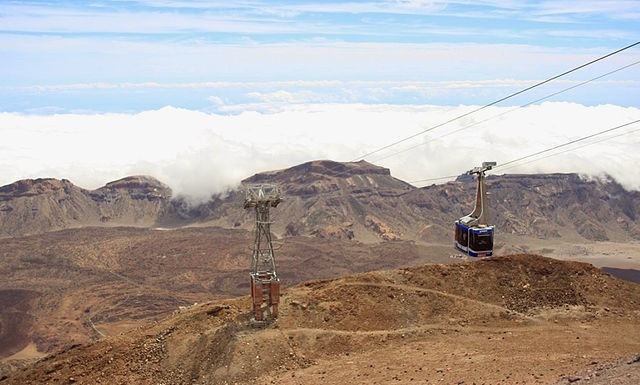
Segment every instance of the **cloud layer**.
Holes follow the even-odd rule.
[[[237,185],[240,180],[257,172],[282,168],[317,159],[348,161],[402,138],[419,132],[475,108],[471,106],[447,107],[436,106],[337,104],[295,104],[272,113],[262,113],[248,110],[234,115],[222,115],[170,107],[134,114],[72,114],[33,116],[10,113],[0,113],[3,140],[0,144],[0,184],[6,184],[22,178],[49,177],[66,178],[85,188],[96,188],[109,181],[132,174],[150,174],[169,184],[176,192],[198,201]],[[393,176],[409,181],[459,174],[489,159],[502,163],[580,137],[640,118],[640,109],[605,105],[591,107],[569,103],[545,103],[505,113],[512,108],[498,107],[488,109],[371,156],[367,159],[390,168]],[[610,174],[629,188],[640,189],[639,151],[640,131],[510,169],[508,172],[577,172],[591,175]],[[611,133],[609,137],[640,129],[637,124]],[[283,93],[268,98],[287,99],[287,95]],[[410,147],[415,148],[394,156],[388,156]],[[497,115],[502,115],[483,123],[479,122]]]

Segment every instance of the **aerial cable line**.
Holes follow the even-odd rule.
[[[489,107],[520,94],[547,83],[592,64],[640,44],[640,41],[634,43],[591,61],[548,79],[540,82],[515,93],[509,95],[498,100],[469,112],[456,117],[403,139],[383,147],[350,161],[351,162],[356,162],[366,157],[430,131]],[[421,143],[383,157],[377,159],[371,162],[377,162],[399,154],[428,143],[433,140],[442,138],[504,115],[519,109],[533,104],[602,78],[610,75],[635,65],[640,64],[640,60],[601,75],[556,92],[488,118],[471,124],[435,138],[427,142]],[[425,179],[409,182],[410,184],[420,182],[440,180],[458,176],[450,176]],[[346,170],[342,172],[337,172],[334,177],[351,174],[352,170]],[[338,171],[333,168],[332,171]]]
[[[523,163],[517,164],[513,164],[506,168],[501,171],[504,171],[520,166],[528,164],[565,153],[583,148],[619,137],[632,134],[638,132],[640,132],[640,128],[634,130],[622,133],[585,144],[572,148],[567,149],[559,152],[554,153],[538,158],[527,161]]]
[[[615,127],[604,130],[582,137],[551,147],[534,153],[511,160],[493,167],[493,170],[527,159],[561,148],[610,132],[635,124],[640,122],[640,118],[633,121],[622,124]],[[550,155],[549,156],[557,155],[566,152],[571,151],[617,137],[640,131],[640,129],[631,131],[590,143],[561,152]],[[449,179],[458,177],[460,175],[448,175],[439,177],[423,179],[406,182],[410,184]],[[312,194],[308,194],[309,197],[313,197],[325,195],[330,196],[353,195],[353,192],[344,193],[340,191],[333,191],[331,192]],[[530,162],[547,158],[543,157]]]
[[[492,171],[517,162],[527,159],[564,147],[613,131],[635,124],[640,122],[640,118],[639,119],[623,124],[576,139],[536,152],[535,153],[524,156],[493,166]],[[417,183],[452,178],[460,175],[451,175],[436,178],[432,178],[413,181],[407,183]],[[639,129],[619,135],[607,138],[601,141],[607,140],[619,136],[635,132],[640,130]],[[582,147],[577,147],[566,151],[574,150]],[[587,145],[598,143],[597,141]]]
[[[640,122],[640,118],[639,119],[604,130],[576,139],[521,157],[498,165],[493,167],[492,171],[499,168],[552,151],[567,146],[626,127]],[[534,162],[553,156],[572,151],[595,144],[633,133],[640,132],[640,128],[634,130],[605,138],[576,147],[552,154],[523,163],[513,165],[503,170],[507,170],[517,166]],[[323,196],[327,197],[351,195],[357,195],[353,192],[331,191],[312,194],[306,194],[303,196],[295,196],[303,199],[307,198]],[[411,184],[457,178],[459,174],[417,180],[405,182]]]
[[[416,180],[407,182],[411,184],[417,183],[420,183],[434,181],[442,180],[447,179],[455,178],[459,176],[460,175],[448,175],[450,176],[446,176],[431,178]]]
[[[531,105],[568,91],[618,72],[638,64],[640,64],[640,60],[588,80],[583,81],[570,87],[561,90],[527,103],[508,110],[501,113],[473,123],[424,142],[414,145],[404,149],[373,160],[371,161],[375,163],[406,152],[434,141],[451,135],[494,119],[498,118],[522,108],[527,107]]]
[[[504,163],[499,164],[491,169],[494,170],[505,166],[511,164],[545,153],[582,141],[616,130],[640,122],[640,118],[636,120],[611,128],[592,134],[557,145],[550,148],[533,153]]]
[[[492,169],[493,170],[512,164],[561,148],[610,132],[635,124],[640,122],[640,119],[632,121],[579,138],[524,156],[494,166]],[[527,162],[523,163],[526,164],[544,159],[548,157],[557,155],[582,148],[591,145],[615,138],[621,136],[626,135],[640,131],[640,129],[636,129],[628,132],[606,138],[580,146],[556,153]],[[334,196],[355,195],[354,192],[331,191],[331,192],[318,193],[314,194],[304,194],[308,197],[328,196],[329,197]],[[460,175],[448,175],[439,177],[423,179],[406,182],[410,184],[449,179],[458,177]],[[522,164],[521,164],[506,168],[506,170]],[[336,175],[342,174],[341,172]],[[304,198],[302,196],[297,197]]]
[[[354,159],[351,162],[357,161],[406,141],[455,121],[514,97],[535,88],[550,82],[571,73],[612,56],[631,48],[640,44],[640,41],[634,43],[578,66],[521,90],[501,98],[497,100],[468,112],[455,117],[419,132],[397,141],[379,148]]]
[[[608,76],[636,65],[640,64],[640,61],[636,61],[593,78],[578,83],[566,88],[547,95],[532,101],[508,110],[480,121],[475,122],[439,136],[428,141],[417,144],[391,154],[386,155],[371,161],[374,164],[386,159],[406,152],[431,142],[454,134],[467,129],[478,125],[493,119],[498,118],[522,108],[524,108],[547,99]],[[406,182],[410,184],[431,181],[436,181],[459,176],[457,175],[452,175],[454,176],[430,178]],[[352,172],[348,170],[340,172],[334,169],[331,170],[337,172],[334,177],[344,176]]]

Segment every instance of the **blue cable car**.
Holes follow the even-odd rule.
[[[484,173],[496,165],[496,162],[483,162],[482,167],[476,167],[466,173],[469,175],[478,175],[478,180],[476,202],[473,212],[455,221],[455,247],[462,252],[473,257],[488,257],[493,255],[494,226],[488,224],[488,208],[486,196],[485,177]]]

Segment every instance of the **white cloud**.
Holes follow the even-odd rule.
[[[287,23],[272,19],[258,18],[248,14],[228,14],[220,15],[207,12],[192,13],[152,11],[134,11],[125,8],[120,10],[91,8],[12,5],[3,7],[3,12],[0,16],[3,31],[71,33],[140,33],[144,34],[157,33],[212,32],[237,33],[290,33],[304,30],[304,26],[297,23]],[[308,27],[320,28],[321,24]]]
[[[207,99],[213,103],[217,106],[223,106],[225,103],[223,99],[221,97],[213,95],[214,96],[209,96]]]
[[[279,90],[277,91],[268,93],[254,92],[249,93],[248,96],[259,100],[263,102],[271,103],[276,102],[293,102],[293,97],[291,93],[287,91],[283,90]]]
[[[246,97],[266,103],[315,103],[344,101],[345,97],[357,95],[356,101],[367,102],[372,94],[385,95],[390,99],[399,93],[426,96],[436,90],[454,92],[458,90],[521,89],[540,83],[544,79],[486,79],[484,80],[463,80],[417,81],[406,80],[390,81],[386,80],[374,81],[358,81],[322,80],[310,81],[300,80],[292,81],[204,82],[166,83],[151,82],[131,83],[82,83],[4,87],[0,86],[0,90],[36,94],[56,93],[68,91],[133,90],[218,90],[218,92],[227,92],[231,90],[244,90]],[[611,86],[616,87],[636,87],[640,85],[640,80],[608,79],[603,78],[589,83],[591,87]],[[557,79],[553,84],[567,88],[581,84],[585,80]],[[206,98],[218,106],[233,103],[225,103],[222,97],[216,95]],[[235,110],[243,109],[237,104],[228,108]]]
[[[640,13],[638,2],[633,0],[593,1],[489,1],[391,0],[387,1],[308,2],[304,1],[283,4],[261,1],[237,2],[139,1],[140,7],[125,1],[119,4],[97,2],[89,5],[69,3],[4,4],[0,16],[0,31],[7,33],[78,35],[95,34],[95,40],[110,34],[159,35],[145,40],[166,40],[166,35],[185,36],[201,35],[196,39],[203,44],[214,34],[233,35],[234,42],[260,40],[260,35],[284,41],[319,38],[343,40],[356,36],[402,42],[419,36],[427,41],[451,37],[465,37],[467,41],[477,41],[481,38],[497,41],[535,41],[543,37],[575,37],[614,41],[634,39],[635,31],[632,27],[615,23],[600,32],[601,20],[628,21],[638,20]],[[517,28],[498,29],[485,25],[492,19],[518,21]],[[554,23],[554,31],[548,31],[535,25],[540,22]],[[428,16],[441,17],[410,21],[403,20],[404,16]],[[132,40],[141,40],[140,35]],[[576,30],[577,25],[585,26]]]
[[[216,81],[194,82],[125,82],[112,83],[102,82],[59,84],[50,84],[34,85],[15,87],[2,87],[23,91],[46,92],[70,91],[83,90],[112,90],[117,89],[126,90],[149,89],[201,89],[250,88],[293,87],[316,87],[320,88],[340,85],[345,83],[339,80],[286,80],[284,81]]]
[[[543,1],[534,7],[534,12],[541,15],[574,15],[597,14],[607,14],[614,18],[627,18],[629,13],[637,13],[640,9],[640,4],[634,0],[622,0],[596,1],[592,0],[570,1]]]
[[[534,2],[521,0],[386,0],[332,2],[306,1],[292,2],[282,5],[262,1],[242,2],[177,1],[159,0],[138,0],[137,3],[159,9],[168,9],[227,10],[232,9],[238,12],[245,12],[250,14],[261,13],[283,17],[294,17],[304,13],[350,13],[417,14],[455,16],[463,16],[473,12],[466,10],[481,7],[483,11],[472,13],[476,17],[499,17],[506,18],[533,14],[550,15],[565,15],[606,14],[613,18],[628,18],[630,13],[637,16],[639,8],[638,2],[634,0],[610,0],[605,2],[596,0],[568,1],[539,1]]]
[[[111,180],[133,174],[150,174],[169,184],[176,193],[186,194],[196,199],[205,199],[212,193],[221,192],[256,172],[287,167],[314,159],[346,161],[468,111],[475,107],[403,106],[344,104],[295,104],[270,114],[249,111],[226,116],[168,107],[136,114],[65,115],[27,116],[10,113],[0,113],[0,124],[3,140],[0,144],[0,185],[24,178],[45,177],[67,178],[84,188],[96,188]],[[393,176],[409,181],[461,173],[483,161],[492,160],[503,162],[616,125],[640,118],[640,109],[606,105],[591,107],[567,103],[545,103],[515,111],[453,135],[440,138],[443,134],[505,112],[507,108],[493,107],[393,148],[397,151],[423,141],[424,145],[379,163],[391,169]],[[609,173],[629,188],[640,189],[640,154],[637,150],[640,136],[636,133],[509,170],[509,172],[576,172],[594,175]],[[390,153],[380,151],[373,159]],[[619,132],[634,130],[633,125]]]
[[[490,82],[507,76],[513,79],[542,79],[593,59],[610,49],[583,48],[577,49],[539,47],[524,45],[492,44],[453,44],[302,42],[273,44],[237,45],[190,41],[141,41],[87,37],[67,37],[0,34],[0,56],[7,58],[0,68],[0,84],[40,92],[92,90],[232,88],[245,87],[250,92],[257,86],[288,90],[289,87],[333,87],[357,85],[354,81],[367,79],[379,84],[388,81],[420,80],[426,82],[449,81],[459,79]],[[588,68],[600,73],[640,59],[639,50],[630,50]],[[624,75],[637,80],[632,70]],[[43,71],[41,63],[46,63],[47,71]],[[582,71],[577,76],[590,76]]]

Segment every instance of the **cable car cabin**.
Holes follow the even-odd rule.
[[[460,220],[456,220],[455,225],[455,245],[457,249],[473,257],[487,257],[492,256],[493,242],[494,226],[482,227],[469,227],[460,222]]]
[[[488,257],[493,255],[494,226],[488,224],[488,209],[484,179],[484,173],[496,165],[496,162],[483,162],[482,167],[476,167],[466,173],[469,175],[477,174],[478,178],[476,200],[476,204],[472,213],[455,221],[455,247],[466,254],[475,257]]]

